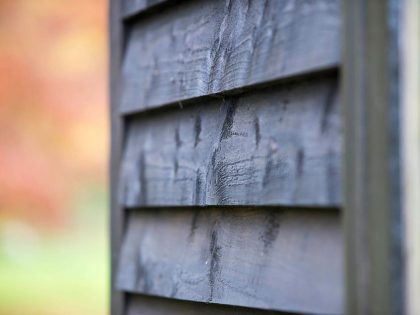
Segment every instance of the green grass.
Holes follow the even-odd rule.
[[[90,211],[89,217],[80,212],[80,224],[76,224],[76,227],[53,237],[44,237],[29,245],[33,240],[25,239],[24,233],[16,233],[18,238],[10,240],[0,239],[0,243],[8,241],[7,249],[0,247],[0,315],[60,315],[107,314],[108,304],[108,276],[109,272],[107,240],[105,218],[106,207],[103,195],[87,194],[87,199],[82,198],[76,203],[81,206],[78,210],[95,209],[101,208],[101,212],[96,211],[96,216]],[[16,250],[16,256],[12,252]],[[91,196],[92,200],[88,200]]]

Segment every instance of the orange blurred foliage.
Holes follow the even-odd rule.
[[[48,226],[59,226],[68,222],[71,216],[70,200],[77,189],[83,189],[83,185],[104,183],[107,158],[107,117],[106,66],[107,60],[106,37],[106,0],[74,1],[36,0],[0,1],[0,217],[11,216]]]

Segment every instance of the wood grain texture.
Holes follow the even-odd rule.
[[[269,88],[235,97],[215,99],[181,108],[174,108],[147,115],[140,115],[128,122],[128,131],[121,173],[120,201],[127,207],[149,206],[210,205],[274,205],[337,206],[341,203],[340,190],[341,137],[339,108],[337,102],[337,81],[335,77],[320,77],[312,80]]]
[[[194,302],[161,298],[149,296],[133,294],[128,294],[127,311],[127,315],[213,315],[217,314],[230,315],[292,315],[297,313],[291,313],[271,311],[221,305]]]
[[[162,105],[205,95],[223,92],[259,83],[336,66],[339,61],[340,10],[338,0],[302,1],[298,0],[280,1],[206,0],[202,1],[183,1],[148,17],[143,16],[135,23],[131,24],[127,39],[127,47],[123,67],[123,85],[121,111],[125,113],[140,111]]]
[[[142,293],[166,297],[211,303],[216,303],[274,310],[330,314],[337,314],[343,311],[342,248],[338,213],[330,210],[299,209],[287,210],[260,208],[195,208],[197,209],[137,210],[130,211],[127,232],[124,240],[118,272],[117,286],[124,291]]]

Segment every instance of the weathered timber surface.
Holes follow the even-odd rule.
[[[323,77],[307,81],[268,88],[234,97],[212,99],[182,108],[173,108],[135,117],[128,121],[128,131],[121,171],[120,201],[127,207],[150,206],[211,205],[286,205],[309,206],[336,206],[341,204],[340,190],[341,138],[339,107],[337,103],[337,79],[333,77]]]
[[[200,303],[187,301],[175,300],[135,294],[129,294],[127,298],[127,315],[214,315],[218,314],[229,315],[292,315],[296,313],[289,313],[254,309],[221,305]]]
[[[301,209],[290,210],[270,208],[192,208],[188,209],[159,209],[131,210],[128,219],[128,228],[123,243],[118,272],[117,286],[120,290],[188,300],[274,310],[331,314],[337,314],[343,312],[342,243],[338,212],[329,210]]]
[[[404,242],[405,217],[403,211],[402,194],[404,190],[401,171],[401,136],[400,132],[401,116],[401,99],[404,84],[401,76],[403,72],[400,53],[404,51],[400,29],[401,21],[405,19],[400,10],[405,2],[391,0],[375,1],[358,1],[345,1],[343,10],[344,46],[342,78],[343,122],[345,126],[345,154],[343,162],[345,204],[343,217],[346,239],[346,259],[347,275],[346,279],[347,305],[346,314],[379,314],[383,315],[400,314],[420,314],[408,312],[405,308],[406,299],[405,284],[406,277],[404,263],[408,251]],[[409,100],[413,105],[417,100]]]
[[[340,13],[338,0],[302,1],[298,0],[280,1],[205,0],[201,1],[185,1],[147,17],[143,16],[130,26],[127,41],[127,48],[123,64],[123,83],[121,111],[125,113],[139,111],[178,101],[221,92],[268,81],[337,66],[340,55]]]
[[[159,4],[166,2],[173,1],[181,1],[179,0],[123,0],[123,12],[122,11],[123,17],[129,17],[139,13]],[[116,0],[118,1],[122,1],[122,0]]]

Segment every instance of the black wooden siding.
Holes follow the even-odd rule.
[[[131,22],[127,34],[127,46],[122,69],[123,78],[121,108],[122,113],[139,111],[201,96],[229,91],[275,80],[337,66],[340,54],[339,46],[340,22],[338,1],[320,0],[311,2],[298,0],[288,1],[227,1],[202,0],[198,1],[182,1],[177,5]]]
[[[341,200],[340,193],[341,139],[336,77],[329,75],[244,93],[239,95],[214,98],[191,103],[182,108],[163,109],[148,115],[138,115],[131,118],[127,125],[127,140],[122,168],[121,199],[126,207],[147,206],[213,205],[271,205],[338,206]]]
[[[114,111],[122,120],[121,155],[114,164],[118,174],[114,179],[114,215],[122,224],[121,243],[114,244],[114,290],[122,293],[121,306],[113,308],[115,314],[263,314],[287,312],[318,314],[337,314],[343,311],[343,282],[342,241],[340,223],[342,138],[338,82],[340,46],[340,2],[336,0],[305,1],[297,0],[282,1],[208,0],[196,1],[124,0],[117,17],[124,21],[120,79],[117,84],[118,101],[114,102]]]
[[[230,315],[296,315],[295,313],[271,311],[239,307],[225,306],[226,305],[203,303],[197,303],[179,300],[160,298],[145,295],[133,294],[127,294],[127,315],[160,315],[164,314],[179,315],[213,315],[217,314]]]
[[[122,290],[179,299],[269,309],[336,314],[341,311],[342,299],[342,283],[336,279],[341,277],[342,254],[338,212],[331,210],[268,208],[201,208],[196,210],[186,209],[148,209],[131,211],[128,217],[127,233],[122,250],[121,267],[118,272],[117,286]]]

